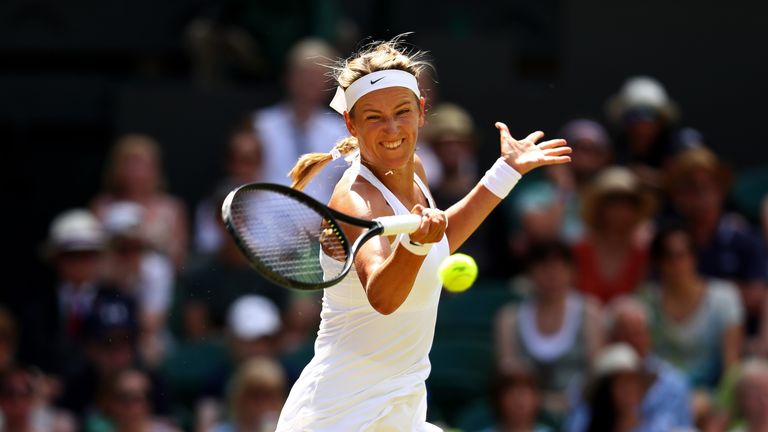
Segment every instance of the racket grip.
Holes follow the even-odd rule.
[[[385,216],[374,219],[376,221],[382,226],[383,230],[381,234],[386,236],[390,235],[403,234],[401,233],[409,234],[417,230],[421,222],[422,216],[414,214],[405,215]]]

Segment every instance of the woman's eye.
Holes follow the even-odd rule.
[[[381,116],[374,115],[372,116],[367,116],[365,119],[369,121],[375,121],[379,119],[380,117]]]
[[[406,113],[410,112],[410,109],[404,109],[397,112],[398,115],[402,115]]]

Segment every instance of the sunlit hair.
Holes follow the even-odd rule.
[[[360,78],[371,73],[384,70],[401,70],[412,74],[417,77],[425,68],[432,67],[424,58],[426,53],[422,51],[415,51],[405,46],[401,41],[402,35],[387,41],[376,41],[365,46],[359,52],[331,67],[331,75],[338,85],[344,89]],[[292,180],[292,187],[297,189],[302,190],[313,177],[333,158],[329,151],[328,153],[311,153],[301,156],[289,174]],[[344,155],[358,148],[358,139],[350,136],[339,141],[334,148]],[[351,117],[354,113],[354,107],[350,113]]]
[[[237,402],[248,389],[256,388],[263,391],[270,392],[277,392],[283,397],[285,396],[286,386],[286,378],[284,373],[279,364],[267,357],[255,357],[245,362],[237,371],[229,384],[227,389],[230,413],[233,417],[237,417]]]
[[[165,185],[160,173],[161,155],[160,147],[156,140],[149,136],[143,134],[134,133],[121,136],[114,145],[110,154],[109,160],[104,173],[104,187],[105,191],[118,195],[123,194],[122,185],[118,184],[116,177],[117,168],[127,157],[138,156],[148,159],[155,167],[157,174],[155,189],[160,191]]]

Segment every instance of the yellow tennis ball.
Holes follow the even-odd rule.
[[[444,286],[448,291],[455,292],[461,292],[467,290],[475,281],[478,275],[478,268],[474,259],[467,254],[457,253],[450,256],[443,261],[439,267],[438,272],[440,278]]]

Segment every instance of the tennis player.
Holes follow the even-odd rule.
[[[351,136],[340,141],[330,152],[304,155],[291,172],[294,187],[301,189],[327,162],[345,155],[351,164],[335,188],[328,206],[347,214],[366,219],[390,215],[417,214],[423,217],[416,233],[394,237],[377,237],[364,244],[357,254],[352,271],[339,283],[325,290],[322,304],[321,323],[315,345],[315,355],[293,387],[281,413],[277,431],[326,431],[330,432],[387,431],[440,431],[437,427],[426,422],[426,398],[425,381],[431,371],[428,355],[432,344],[441,285],[436,272],[440,263],[463,243],[510,191],[523,174],[542,165],[567,163],[571,149],[560,139],[535,144],[544,134],[536,131],[519,142],[511,136],[505,124],[499,122],[501,156],[469,194],[444,212],[436,208],[426,182],[424,168],[414,152],[418,134],[425,121],[424,101],[417,85],[418,74],[427,66],[421,53],[409,53],[395,41],[374,43],[335,70],[339,87],[330,106],[343,115]],[[343,264],[327,256],[320,256],[324,271],[332,272]],[[364,229],[348,228],[345,233],[353,242]]]

